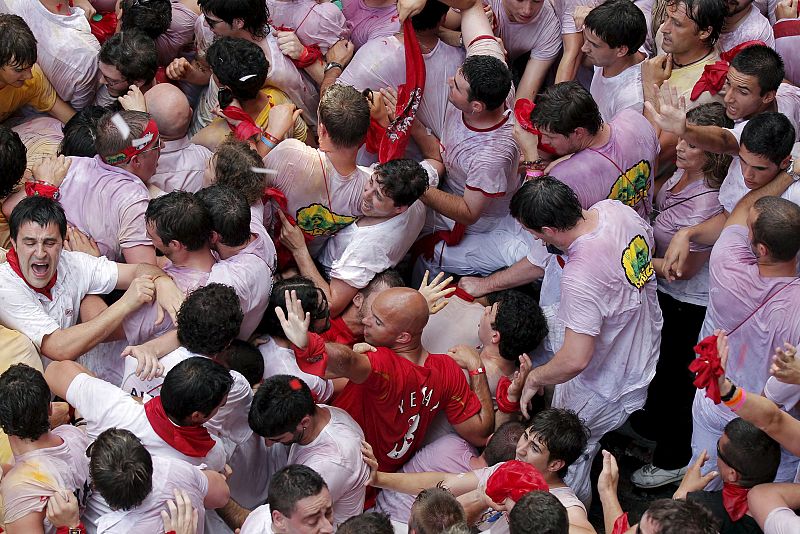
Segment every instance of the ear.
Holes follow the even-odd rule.
[[[758,258],[765,257],[769,257],[770,253],[769,249],[762,243],[757,243],[756,246],[756,250]]]
[[[492,329],[491,332],[491,340],[492,344],[497,345],[499,344],[501,336],[498,330]]]
[[[311,418],[308,414],[301,419],[301,420],[299,424],[300,427],[309,427],[311,424]]]
[[[276,510],[271,511],[273,530],[277,533],[281,533],[288,532],[288,519],[280,512]]]
[[[789,165],[792,160],[792,154],[788,154],[781,163],[779,167],[781,169],[787,169]]]
[[[363,302],[364,298],[362,293],[361,292],[357,292],[355,296],[353,297],[352,302],[356,309],[360,309],[363,304]]]
[[[397,343],[407,343],[411,341],[412,337],[410,333],[404,331],[399,334],[395,339]]]
[[[231,25],[233,29],[238,30],[240,30],[244,28],[244,20],[240,18],[236,18]]]
[[[710,38],[710,36],[713,31],[713,27],[709,27],[707,28],[699,31],[698,34],[701,40],[705,41]]]
[[[549,461],[547,466],[547,470],[553,473],[557,473],[560,470],[564,468],[565,464],[564,460],[551,460],[553,461]]]
[[[763,95],[762,97],[762,101],[763,103],[768,105],[775,101],[777,91],[770,91]]]
[[[486,107],[484,103],[480,101],[476,100],[472,100],[470,103],[472,113],[476,113],[474,114],[480,113],[486,110]]]
[[[409,206],[405,206],[399,207],[395,206],[394,211],[395,216],[401,214],[407,210]]]
[[[626,45],[622,45],[622,46],[616,48],[616,56],[619,57],[623,57],[627,55],[628,55],[629,49]]]
[[[210,245],[212,246],[216,246],[220,241],[220,236],[218,232],[212,230],[210,237]]]

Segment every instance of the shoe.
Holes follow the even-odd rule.
[[[683,478],[687,471],[686,467],[673,470],[667,470],[659,468],[651,464],[646,464],[631,475],[631,480],[634,485],[640,488],[650,489],[673,483],[680,482]]]

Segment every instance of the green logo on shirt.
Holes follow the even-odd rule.
[[[608,196],[609,199],[617,200],[633,208],[648,195],[650,184],[651,167],[649,161],[642,160],[620,175],[613,185]]]
[[[654,269],[652,265],[649,247],[645,239],[642,235],[636,235],[629,243],[623,252],[621,262],[624,269],[627,280],[638,289],[641,289],[650,278],[654,276]]]
[[[298,209],[296,218],[298,226],[307,234],[314,237],[323,236],[330,236],[335,234],[340,230],[356,221],[357,217],[339,215],[334,213],[327,207],[318,203],[314,203],[309,206]]]

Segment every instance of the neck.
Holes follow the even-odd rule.
[[[587,135],[582,143],[581,142],[580,151],[588,148],[595,148],[603,146],[609,142],[611,133],[611,128],[609,124],[603,123],[597,133],[593,135]]]
[[[725,18],[722,33],[728,33],[736,29],[739,25],[748,15],[752,7],[752,3],[750,6],[738,13]]]
[[[69,4],[66,0],[38,0],[46,9],[52,13],[60,15],[67,15],[71,14],[71,10]]]
[[[36,440],[23,439],[16,436],[8,436],[9,445],[14,456],[18,456],[32,451],[59,446],[63,443],[62,439],[49,431],[41,436]]]
[[[187,268],[203,272],[210,272],[212,267],[216,262],[210,248],[208,246],[196,251],[186,251],[179,257],[173,257],[169,258],[176,267]]]
[[[515,363],[504,358],[500,355],[498,346],[493,344],[485,345],[484,346],[481,351],[480,356],[481,360],[485,362],[490,362],[498,369],[499,369],[504,376],[508,376],[512,375],[516,368]]]
[[[307,427],[302,440],[298,443],[301,445],[307,445],[313,442],[318,437],[321,432],[330,421],[331,415],[329,410],[320,406],[316,406],[315,411],[311,418],[310,426]]]
[[[483,455],[479,456],[473,457],[469,460],[470,469],[475,470],[485,468],[489,466]]]
[[[219,256],[223,260],[228,259],[234,256],[243,250],[259,236],[251,233],[249,238],[246,242],[241,245],[237,246],[231,246],[225,245],[219,242],[216,242],[215,249]]]
[[[640,63],[643,59],[643,54],[638,52],[633,54],[624,56],[611,65],[603,68],[603,76],[607,78],[615,77],[632,66]]]
[[[341,316],[346,325],[357,338],[363,338],[364,327],[358,316],[358,310],[352,305],[345,310]]]
[[[713,48],[708,46],[702,41],[698,46],[686,52],[678,54],[673,54],[673,65],[678,68],[681,68],[698,62],[707,56],[712,52]]]
[[[436,29],[417,31],[415,32],[419,41],[421,50],[423,54],[431,52],[437,45],[439,41],[437,34],[438,27]],[[400,39],[402,43],[402,33],[400,33]]]
[[[328,152],[325,152],[328,159],[333,167],[340,176],[348,176],[356,170],[356,155],[358,151],[358,148],[335,148]]]
[[[567,486],[560,477],[555,473],[547,471],[543,474],[543,478],[550,488],[559,488]]]
[[[408,343],[398,346],[388,347],[392,350],[399,356],[404,358],[417,365],[423,365],[429,353],[421,346],[421,336],[416,336],[413,340]]]
[[[477,129],[485,129],[490,128],[500,123],[506,110],[505,106],[501,106],[495,110],[488,110],[478,113],[469,114],[465,113],[462,113],[463,118],[465,123],[470,126]]]
[[[396,4],[394,0],[364,0],[364,4],[369,7],[376,8],[381,8]]]
[[[259,91],[258,95],[253,99],[246,101],[240,101],[243,110],[250,116],[255,119],[268,104],[270,99],[268,95],[260,91]]]
[[[702,169],[685,169],[679,183],[690,184],[696,182],[705,178],[705,175]]]
[[[768,256],[763,256],[758,258],[758,266],[760,276],[769,278],[774,277],[796,277],[798,265],[795,259],[785,262],[776,261]]]
[[[574,227],[564,232],[564,235],[561,243],[555,245],[562,250],[566,252],[567,250],[576,239],[593,231],[596,227],[598,223],[598,213],[594,210],[582,210],[583,219],[580,219]]]

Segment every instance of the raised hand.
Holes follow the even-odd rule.
[[[682,137],[685,133],[687,128],[686,123],[686,105],[684,96],[678,97],[677,89],[669,84],[669,82],[664,82],[658,90],[658,109],[650,102],[645,102],[645,107],[658,127],[666,131]]]
[[[778,2],[775,8],[775,14],[776,20],[791,18],[798,18],[798,0],[782,0]]]
[[[529,418],[532,414],[529,413],[530,409],[530,404],[534,396],[544,394],[544,386],[537,383],[533,373],[529,373],[525,380],[520,400],[520,406],[522,414],[525,418]]]
[[[69,226],[67,232],[67,238],[64,242],[64,246],[65,250],[76,252],[82,252],[95,257],[100,257],[101,255],[99,248],[94,239],[88,236],[76,228]]]
[[[276,307],[275,311],[287,339],[299,348],[304,349],[308,343],[308,330],[310,323],[310,313],[304,312],[301,301],[297,298],[295,290],[285,291],[286,313],[280,307]]]
[[[55,527],[77,527],[80,522],[78,501],[74,494],[64,488],[57,491],[48,499],[46,509],[46,516],[49,522]]]
[[[398,0],[397,4],[397,8],[401,23],[404,22],[407,18],[420,13],[426,4],[426,0]]]
[[[602,470],[599,476],[597,485],[598,491],[601,495],[611,495],[616,496],[618,487],[619,477],[619,470],[617,462],[614,456],[606,450],[602,450],[603,462]]]
[[[663,259],[663,270],[668,281],[674,281],[682,276],[685,265],[690,253],[690,240],[685,229],[681,229],[673,235]]]
[[[362,458],[370,470],[370,476],[367,485],[372,485],[375,481],[378,470],[378,461],[370,444],[362,439],[361,446]]]
[[[160,362],[157,352],[144,343],[143,345],[127,346],[121,353],[121,357],[131,356],[137,359],[137,366],[135,375],[146,381],[152,380],[164,374],[164,367]]]
[[[147,107],[145,98],[139,87],[135,85],[131,85],[128,92],[124,95],[117,98],[123,109],[133,111],[147,112]]]
[[[430,314],[433,315],[445,307],[449,303],[444,298],[455,292],[457,288],[446,288],[453,282],[453,276],[444,279],[445,273],[439,272],[432,281],[428,282],[429,271],[426,271],[418,291],[424,296],[428,304]]]
[[[524,384],[530,371],[532,368],[532,363],[529,356],[526,354],[522,354],[519,358],[520,364],[520,368],[515,372],[510,385],[507,391],[507,397],[510,402],[514,402],[518,401],[522,392]]]
[[[167,505],[169,512],[163,510],[160,512],[164,525],[164,532],[173,532],[176,534],[196,534],[198,522],[198,511],[193,506],[187,492],[181,489],[174,489],[175,500],[167,500]]]
[[[715,471],[711,471],[705,475],[701,474],[702,467],[708,460],[707,450],[703,450],[699,456],[696,462],[689,467],[679,487],[673,496],[673,499],[684,499],[688,493],[702,490],[719,474]]]
[[[32,175],[35,180],[42,181],[59,188],[65,177],[71,164],[71,158],[61,155],[59,156],[52,156],[45,159],[32,168]]]
[[[783,348],[777,347],[773,358],[773,362],[770,369],[770,373],[781,382],[793,384],[800,384],[800,364],[796,357],[796,347],[786,341]]]
[[[155,285],[152,276],[143,275],[137,277],[133,280],[128,288],[119,300],[128,305],[131,311],[135,310],[144,304],[153,302],[155,295]]]
[[[290,31],[274,30],[273,35],[277,38],[277,42],[282,53],[294,60],[298,60],[301,56],[305,47],[301,42],[294,31]]]

